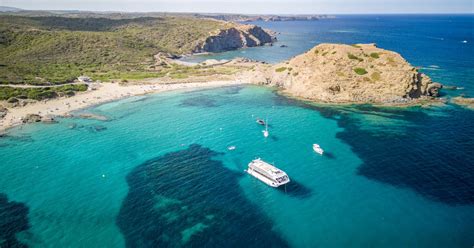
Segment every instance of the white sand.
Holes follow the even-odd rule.
[[[55,99],[33,103],[22,107],[8,108],[8,114],[2,119],[0,119],[0,133],[11,127],[22,124],[22,118],[29,114],[38,114],[42,116],[50,115],[57,116],[64,116],[72,111],[88,107],[102,103],[119,99],[131,96],[181,89],[194,88],[227,86],[242,84],[243,82],[235,80],[233,81],[216,81],[210,82],[188,83],[162,84],[131,85],[127,86],[122,86],[116,83],[105,83],[95,90],[80,93],[72,97]]]

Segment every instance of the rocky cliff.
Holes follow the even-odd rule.
[[[346,45],[338,44],[321,44],[308,51],[285,62],[272,66],[256,66],[249,79],[257,83],[262,83],[281,87],[284,92],[294,96],[319,102],[329,102],[340,103],[344,102],[363,103],[408,103],[415,99],[429,98],[438,96],[438,91],[443,85],[432,82],[430,78],[411,65],[397,53],[378,48],[373,44]]]
[[[260,46],[268,43],[272,43],[276,38],[270,32],[265,30],[260,27],[253,25],[238,25],[225,29],[221,29],[216,33],[211,35],[203,42],[196,46],[193,52],[219,52],[233,50],[240,48],[249,47]]]

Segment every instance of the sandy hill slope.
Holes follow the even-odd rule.
[[[286,93],[298,97],[321,102],[327,102],[402,103],[417,99],[429,98],[438,95],[438,89],[442,87],[440,83],[433,83],[430,78],[411,65],[397,53],[379,48],[374,44],[345,45],[339,44],[320,44],[310,50],[287,61],[271,67],[256,68],[257,75],[254,80],[268,84],[282,87]]]

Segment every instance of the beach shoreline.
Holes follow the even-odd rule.
[[[245,84],[245,82],[238,80],[222,80],[220,81],[198,82],[176,83],[160,83],[134,84],[122,85],[118,83],[102,83],[97,89],[80,93],[71,97],[64,97],[31,103],[20,107],[10,107],[5,117],[0,120],[0,133],[6,133],[11,128],[24,124],[23,119],[30,114],[35,114],[42,117],[51,116],[66,116],[74,111],[114,101],[133,96],[185,89],[214,88],[219,87],[239,85]]]

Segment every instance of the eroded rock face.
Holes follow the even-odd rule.
[[[432,82],[430,78],[411,65],[397,53],[377,48],[375,44],[346,45],[338,44],[321,44],[306,52],[287,61],[271,67],[253,69],[257,72],[251,79],[258,83],[268,84],[281,87],[287,93],[294,96],[320,102],[327,102],[340,103],[344,102],[361,103],[405,103],[415,99],[437,97],[442,84]]]
[[[271,43],[275,40],[274,36],[260,27],[253,25],[237,25],[239,26],[228,28],[229,29],[220,30],[217,34],[211,35],[202,43],[195,48],[194,52],[219,52],[233,50],[240,48],[247,47],[261,46],[267,43]]]
[[[427,93],[429,96],[438,97],[439,95],[439,91],[442,87],[443,89],[443,85],[439,83],[430,83],[432,84],[428,84],[427,89]]]
[[[30,123],[39,122],[43,119],[42,118],[40,115],[36,114],[30,114],[26,115],[23,119],[23,123]]]
[[[7,115],[8,111],[9,110],[4,107],[0,105],[0,119],[5,117]]]

